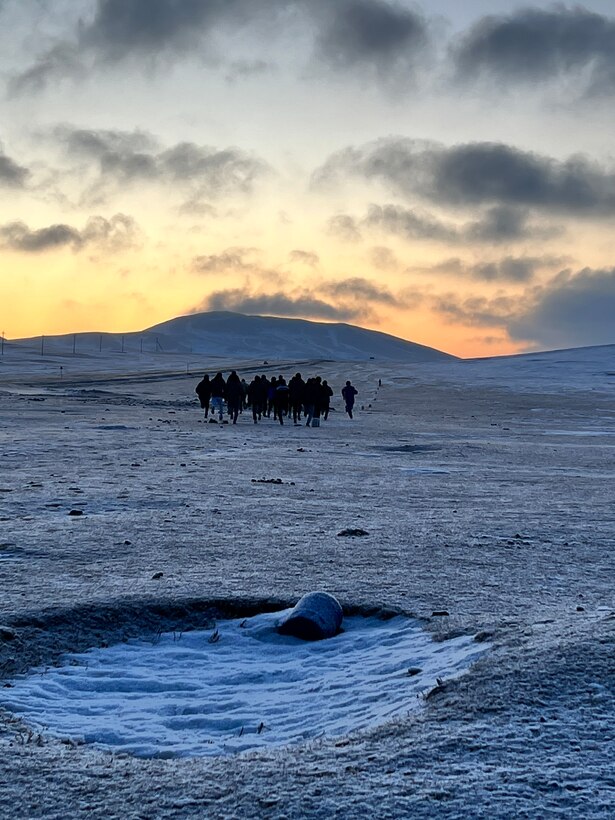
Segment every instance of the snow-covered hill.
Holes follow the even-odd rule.
[[[20,340],[10,343],[40,349],[42,344],[47,355],[77,354],[108,353],[167,353],[201,355],[247,359],[287,360],[292,359],[321,359],[351,361],[375,360],[412,363],[454,360],[453,356],[429,347],[407,341],[390,335],[345,324],[330,324],[303,320],[244,315],[230,312],[211,312],[178,317],[142,331],[124,334],[82,333],[34,339]]]

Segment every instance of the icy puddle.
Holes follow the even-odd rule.
[[[344,632],[329,640],[312,643],[278,635],[274,627],[284,613],[277,612],[242,620],[219,621],[216,630],[164,634],[152,642],[136,641],[66,656],[66,666],[35,671],[14,681],[14,688],[3,691],[2,704],[38,731],[144,757],[207,756],[287,744],[323,736],[339,736],[386,722],[420,707],[423,694],[435,686],[438,680],[460,676],[487,648],[467,636],[435,643],[415,620],[399,616],[385,622],[377,618],[345,617]]]

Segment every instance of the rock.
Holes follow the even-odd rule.
[[[360,537],[369,535],[368,532],[361,528],[348,528],[341,531],[336,535],[339,537]]]
[[[449,616],[449,612],[446,610],[437,610],[432,612],[432,617],[444,617]]]
[[[83,511],[78,509],[73,509],[69,511],[68,515],[74,517],[83,515]]]
[[[157,572],[152,575],[152,580],[158,580],[162,578],[163,576],[163,572]]]
[[[335,636],[340,630],[343,618],[343,612],[341,606],[335,597],[327,593],[321,592],[314,592],[304,595],[286,618],[278,624],[277,630],[280,634],[293,636],[305,640],[321,640]]]
[[[11,641],[13,640],[18,636],[15,630],[7,626],[0,625],[0,641]]]

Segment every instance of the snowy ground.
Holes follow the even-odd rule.
[[[79,739],[106,749],[150,757],[219,755],[283,745],[317,737],[338,737],[379,725],[422,706],[424,696],[438,686],[438,679],[449,680],[463,673],[487,648],[468,635],[436,643],[417,621],[401,616],[386,620],[357,616],[344,618],[343,632],[330,640],[310,642],[277,634],[275,624],[293,609],[241,619],[221,620],[213,630],[166,633],[150,642],[132,641],[68,656],[61,668],[38,669],[16,680],[0,702],[38,731],[60,738]]]
[[[315,429],[266,422],[256,426],[244,415],[236,426],[203,425],[193,392],[196,381],[179,359],[159,357],[145,380],[121,375],[139,372],[139,363],[119,356],[82,361],[78,372],[35,360],[0,364],[0,622],[15,632],[0,631],[0,661],[7,702],[15,676],[33,667],[57,664],[63,654],[189,627],[209,627],[214,616],[243,617],[288,605],[309,589],[323,588],[339,596],[350,614],[386,607],[421,616],[436,639],[480,633],[491,645],[468,674],[443,683],[417,712],[344,739],[321,740],[223,758],[145,760],[61,741],[30,731],[7,711],[0,726],[4,776],[0,785],[0,813],[18,817],[330,817],[573,817],[612,817],[615,798],[615,665],[614,535],[615,531],[615,347],[509,359],[408,366],[301,363],[304,376],[318,371],[338,388],[350,377],[361,392],[355,421],[344,418],[340,398],[327,424]],[[295,363],[265,369],[257,363],[233,362],[246,371],[295,372]],[[337,536],[349,526],[369,532],[359,539]],[[196,361],[188,368],[198,374],[219,364]]]

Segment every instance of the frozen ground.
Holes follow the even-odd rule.
[[[615,631],[614,570],[615,347],[499,360],[418,365],[301,363],[304,376],[317,370],[338,388],[351,377],[366,408],[350,423],[336,398],[330,421],[318,429],[252,423],[244,415],[237,426],[203,425],[193,394],[195,381],[179,358],[159,356],[146,379],[121,376],[141,367],[135,357],[84,357],[77,372],[68,356],[55,370],[35,359],[0,364],[0,622],[15,632],[0,631],[0,662],[8,701],[15,676],[35,666],[55,665],[63,654],[189,627],[211,627],[214,617],[244,617],[293,603],[306,589],[323,588],[339,596],[351,614],[386,607],[417,615],[437,639],[478,632],[492,645],[467,675],[443,682],[419,711],[342,739],[326,739],[223,758],[145,760],[60,741],[28,730],[7,711],[1,722],[0,814],[15,817],[402,817],[612,817],[615,798]],[[239,360],[244,371],[295,372],[295,363],[269,368]],[[360,539],[337,536],[349,526],[368,531]],[[195,360],[188,369],[212,371],[217,363]]]

